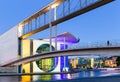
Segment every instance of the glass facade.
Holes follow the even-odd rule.
[[[56,58],[49,58],[37,60],[36,63],[37,64],[38,68],[46,72],[50,72],[54,70],[58,63],[58,57],[54,57]],[[44,44],[40,45],[36,52],[39,53],[48,52],[50,49],[50,45],[48,44]],[[56,50],[55,49],[52,45],[52,51]]]

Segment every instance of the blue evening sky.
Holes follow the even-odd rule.
[[[111,40],[120,40],[120,0],[116,0],[113,2],[108,4],[91,11],[84,14],[76,17],[72,19],[58,25],[58,34],[65,32],[69,32],[71,33],[78,38],[82,39],[81,40],[81,42],[96,42]],[[32,14],[36,12],[47,4],[53,0],[0,0],[0,35],[11,28],[16,25],[27,17],[32,15]],[[49,32],[48,34],[49,29],[35,35],[31,38],[40,38],[49,37]]]

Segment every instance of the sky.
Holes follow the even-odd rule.
[[[76,17],[64,22],[57,25],[58,29],[58,34],[60,34],[64,32],[69,32],[75,36],[75,37],[80,38],[80,41],[83,42],[100,42],[109,40],[116,41],[120,41],[120,0],[115,0],[115,1],[103,6],[88,12],[82,15],[80,15]],[[2,34],[25,19],[26,18],[30,16],[52,1],[53,0],[0,0],[0,35]],[[49,37],[49,29],[48,29],[44,31],[34,35],[30,38],[44,38]]]

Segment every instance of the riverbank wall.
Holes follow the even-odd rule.
[[[17,73],[17,69],[18,70],[16,66],[12,67],[0,67],[0,73]]]

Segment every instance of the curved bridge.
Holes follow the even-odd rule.
[[[62,56],[87,56],[85,55],[89,56],[98,55],[99,54],[103,56],[120,56],[120,46],[114,47],[116,46],[108,46],[106,47],[100,47],[86,48],[71,49],[70,49],[59,51],[49,52],[37,54],[27,57],[23,58],[13,61],[12,61],[8,63],[1,64],[1,66],[9,66],[20,65],[24,63],[28,63],[34,61],[39,60],[43,58],[48,58]]]

